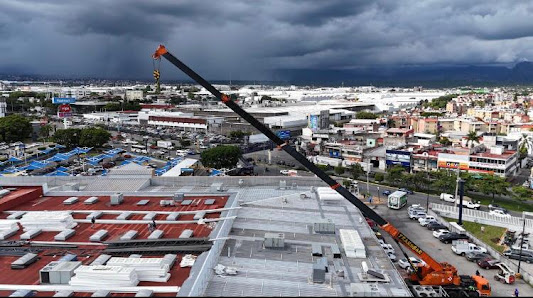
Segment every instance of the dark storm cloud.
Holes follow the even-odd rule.
[[[12,71],[15,64],[21,73],[60,74],[78,76],[149,77],[153,62],[148,58],[158,43],[164,43],[178,56],[208,77],[224,79],[268,79],[270,70],[284,68],[332,69],[379,65],[478,64],[507,63],[533,59],[533,51],[529,45],[533,40],[533,3],[529,1],[457,0],[426,1],[412,0],[389,1],[385,0],[365,1],[318,0],[300,1],[281,0],[265,1],[230,0],[225,1],[125,0],[94,0],[78,1],[56,0],[0,0],[0,50],[0,72]],[[178,72],[164,65],[163,75],[177,76]]]

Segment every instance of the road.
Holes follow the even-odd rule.
[[[369,183],[368,186],[369,191],[373,196],[374,198],[378,198],[382,200],[386,200],[386,196],[382,194],[384,190],[388,190],[392,192],[398,189],[393,187],[386,186],[373,183]],[[408,205],[419,204],[425,207],[428,200],[427,194],[419,192],[415,192],[415,193],[408,196]],[[453,203],[447,202],[440,200],[439,196],[433,195],[429,195],[429,203],[445,204],[448,205],[453,206]],[[367,182],[358,181],[360,192],[367,192]],[[509,210],[508,212],[513,216],[519,217],[523,216],[521,212],[513,211]],[[489,210],[487,206],[482,205],[480,210],[488,212]],[[339,182],[340,181],[345,178],[338,177]],[[379,192],[377,191],[379,187]]]
[[[424,250],[428,252],[433,258],[439,262],[449,262],[458,269],[459,274],[466,275],[474,275],[477,269],[485,277],[489,280],[492,288],[492,296],[511,296],[515,288],[518,288],[521,297],[533,296],[533,289],[522,280],[518,280],[514,285],[507,285],[494,281],[493,277],[496,273],[496,269],[486,270],[478,267],[475,263],[467,261],[464,257],[456,255],[452,252],[450,244],[442,244],[439,240],[432,236],[432,232],[419,224],[418,221],[410,220],[407,215],[407,209],[396,210],[388,209],[385,205],[381,205],[374,210],[390,222],[410,239]],[[395,249],[396,253],[398,259],[403,258],[399,247],[388,235],[384,235],[386,242],[392,244]],[[410,257],[415,255],[404,249]],[[404,272],[406,271],[398,267],[399,272]]]

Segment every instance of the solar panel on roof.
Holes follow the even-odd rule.
[[[136,205],[139,206],[144,206],[148,204],[149,202],[149,200],[142,200],[138,201]]]
[[[208,199],[204,201],[204,204],[207,205],[213,205],[215,201],[215,199]]]
[[[181,203],[182,206],[190,205],[192,202],[192,200],[183,200]]]

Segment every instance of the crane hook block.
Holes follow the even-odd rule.
[[[222,94],[221,97],[222,102],[225,103],[229,101],[230,101],[230,97],[228,95],[224,94]]]
[[[156,50],[153,55],[152,54],[153,59],[160,59],[161,56],[169,52],[167,50],[165,47],[165,46],[160,44],[158,48]]]

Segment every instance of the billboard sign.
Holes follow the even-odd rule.
[[[438,168],[446,168],[453,169],[468,170],[469,168],[469,164],[467,163],[462,162],[450,161],[439,160],[438,163]]]
[[[469,156],[467,155],[459,155],[453,154],[439,153],[438,158],[437,164],[438,168],[456,169],[465,170],[469,170]]]
[[[74,103],[76,102],[76,98],[63,98],[53,97],[52,99],[52,103],[55,104],[69,104]]]
[[[329,154],[330,157],[336,158],[340,158],[340,151],[338,150],[330,149]]]
[[[282,139],[290,139],[290,131],[288,130],[282,130],[284,131],[279,131],[277,132],[277,136]]]
[[[72,110],[69,104],[63,104],[58,107],[58,114],[57,114],[59,118],[64,118],[71,117],[72,115]]]
[[[309,128],[313,131],[314,131],[318,130],[319,126],[319,116],[317,115],[310,115],[309,118]]]
[[[389,165],[401,165],[405,167],[410,167],[411,165],[411,152],[394,150],[386,150],[386,164]]]

